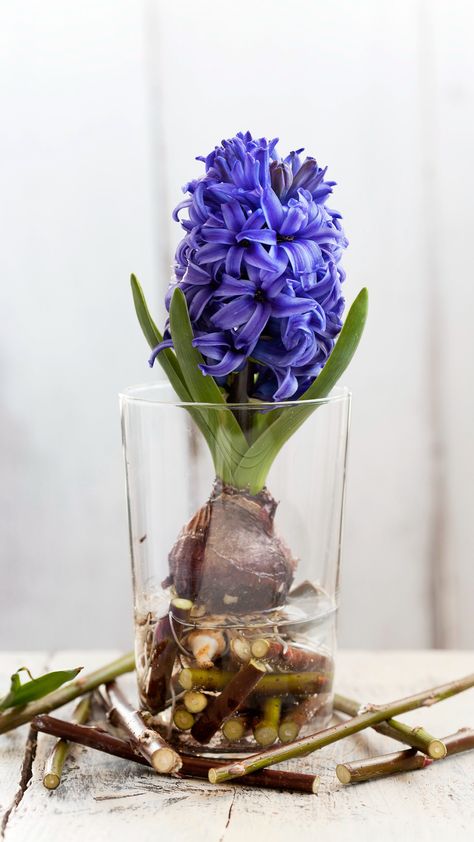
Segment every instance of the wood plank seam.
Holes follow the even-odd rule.
[[[223,842],[226,833],[231,821],[232,813],[237,794],[237,787],[233,786],[233,792],[231,802],[229,808],[226,822],[222,836],[220,838],[219,842]]]
[[[3,815],[0,826],[0,839],[4,841],[6,833],[10,817],[14,811],[18,808],[25,794],[33,775],[33,764],[36,756],[37,744],[37,733],[30,728],[28,734],[21,766],[20,776],[18,788],[12,801]]]

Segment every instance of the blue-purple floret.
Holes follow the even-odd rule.
[[[203,373],[212,375],[224,386],[230,374],[241,370],[250,359],[257,374],[251,396],[265,400],[279,401],[297,397],[305,391],[324,366],[342,326],[341,317],[344,307],[341,285],[346,276],[339,262],[347,243],[338,213],[326,206],[335,182],[325,180],[326,168],[320,168],[314,158],[301,158],[302,148],[281,159],[276,152],[277,140],[255,139],[247,132],[225,141],[204,158],[205,174],[185,185],[184,191],[189,196],[174,210],[174,217],[186,232],[176,251],[175,278],[167,293],[166,302],[168,308],[176,284],[185,293],[195,337],[194,343],[204,357]],[[163,343],[152,352],[151,366],[161,349],[172,345],[167,324]]]

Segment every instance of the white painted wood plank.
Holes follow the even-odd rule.
[[[472,223],[474,216],[474,170],[472,166],[472,152],[474,145],[474,56],[472,47],[474,30],[474,6],[467,0],[456,0],[450,3],[437,0],[428,6],[432,19],[433,62],[432,73],[432,99],[433,121],[432,154],[434,158],[432,217],[432,247],[440,298],[437,342],[439,366],[437,381],[443,438],[439,455],[441,480],[444,488],[443,509],[444,533],[440,536],[444,576],[441,585],[445,588],[449,602],[449,624],[447,645],[474,646],[474,626],[472,620],[472,599],[474,591],[474,528],[472,514],[473,505],[474,441],[473,435],[474,419],[472,314],[474,307],[474,260],[471,247]]]
[[[180,199],[180,186],[203,170],[193,157],[206,152],[224,136],[249,128],[256,134],[280,135],[283,150],[305,145],[339,182],[333,204],[343,212],[351,245],[345,258],[348,299],[352,299],[363,284],[370,287],[371,310],[366,334],[346,380],[354,392],[345,549],[342,582],[341,642],[346,645],[419,646],[428,644],[430,630],[428,606],[429,425],[425,389],[425,348],[427,332],[422,279],[423,249],[419,213],[421,190],[420,108],[418,84],[418,6],[409,0],[398,3],[395,15],[390,0],[344,1],[330,4],[293,2],[289,13],[287,0],[242,0],[227,26],[218,0],[203,0],[190,4],[182,0],[151,0],[160,35],[154,55],[162,82],[162,126],[166,164],[166,197],[171,206]],[[397,571],[395,599],[386,600],[388,571]],[[181,235],[177,224],[169,221],[170,241],[175,245]],[[404,623],[398,620],[404,604]]]
[[[333,775],[336,762],[393,750],[395,743],[369,730],[304,759],[290,763],[294,769],[318,771],[323,777],[318,797],[242,789],[230,786],[213,787],[207,783],[162,780],[145,770],[92,751],[76,748],[60,789],[48,795],[41,785],[41,767],[49,740],[41,740],[32,784],[9,824],[6,842],[39,842],[62,837],[74,842],[87,838],[99,842],[111,839],[126,840],[139,831],[142,842],[154,842],[156,836],[181,842],[238,842],[249,837],[278,842],[306,834],[337,842],[348,839],[364,842],[368,839],[418,839],[424,842],[445,834],[445,839],[469,840],[473,816],[472,784],[474,772],[474,753],[448,759],[425,770],[353,787],[343,788]],[[387,701],[472,672],[473,652],[411,652],[343,652],[339,655],[337,689],[367,702]],[[407,714],[404,719],[414,724],[423,723],[431,732],[444,735],[472,722],[473,689],[436,706]],[[110,659],[115,653],[81,653],[81,658],[89,669]],[[53,660],[54,665],[71,663],[71,653],[63,653]],[[130,687],[132,675],[123,681]]]

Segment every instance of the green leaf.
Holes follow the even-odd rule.
[[[306,392],[300,398],[298,404],[284,409],[276,420],[274,420],[245,453],[234,475],[234,482],[237,487],[250,487],[251,492],[256,493],[264,486],[268,472],[273,462],[283,445],[297,430],[309,416],[320,404],[304,406],[306,401],[324,399],[339,380],[351,361],[360,341],[366,321],[368,309],[368,291],[364,288],[360,292],[351,307],[338,339],[332,352],[322,371]]]
[[[144,335],[152,349],[154,347],[162,341],[162,336],[150,314],[141,285],[133,272],[130,277],[133,299],[137,316]]]
[[[81,667],[72,670],[58,671],[48,673],[21,684],[19,673],[24,670],[31,674],[25,667],[21,667],[16,673],[11,676],[11,685],[9,693],[0,701],[0,710],[4,710],[10,708],[20,706],[40,698],[55,690],[65,683],[74,679],[82,669]]]
[[[199,365],[204,363],[202,355],[192,344],[194,337],[185,296],[177,286],[173,294],[170,307],[170,330],[178,362],[193,401],[223,406],[221,410],[211,407],[200,407],[199,411],[212,435],[216,472],[225,482],[233,483],[233,472],[248,448],[247,442],[240,426],[231,410],[227,408],[223,394],[212,377],[201,372]]]
[[[163,340],[162,336],[150,314],[148,306],[142,289],[135,275],[131,274],[131,281],[132,292],[136,313],[143,332],[151,348],[155,347]],[[193,399],[186,385],[176,354],[170,349],[164,349],[156,358],[162,367],[170,383],[180,400],[185,403],[192,403]],[[207,425],[197,410],[187,407],[188,411],[204,436],[214,460],[213,446],[214,442],[214,437]]]
[[[203,357],[197,349],[193,347],[192,343],[194,336],[190,320],[185,296],[180,288],[176,287],[171,300],[170,311],[170,330],[177,358],[192,399],[197,402],[204,403],[225,404],[224,396],[212,377],[204,375],[199,368],[199,365],[204,363]]]
[[[300,398],[299,401],[311,400],[326,397],[348,367],[356,351],[363,333],[368,313],[368,288],[363,288],[357,296],[350,309],[336,344],[326,364],[314,382]]]
[[[131,274],[131,284],[133,299],[137,316],[144,335],[148,343],[152,349],[162,342],[163,338],[154,321],[151,316],[142,288],[135,275]],[[174,353],[171,349],[164,349],[158,356],[158,360],[176,393],[181,401],[190,401],[190,395],[185,383],[179,364]]]

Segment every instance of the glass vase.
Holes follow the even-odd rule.
[[[179,402],[167,382],[130,388],[120,396],[125,461],[134,598],[136,666],[140,703],[152,716],[155,726],[188,752],[243,753],[288,740],[325,726],[331,715],[350,402],[350,392],[339,388],[323,400],[302,402],[233,404],[187,404]],[[237,418],[242,430],[258,431],[263,422],[271,435],[273,419],[297,417],[301,424],[274,458],[264,487],[251,487],[261,468],[258,452],[250,466],[252,482],[239,489],[218,476],[202,435],[202,424],[212,430],[224,474],[226,461],[240,446],[232,440],[229,412]]]

